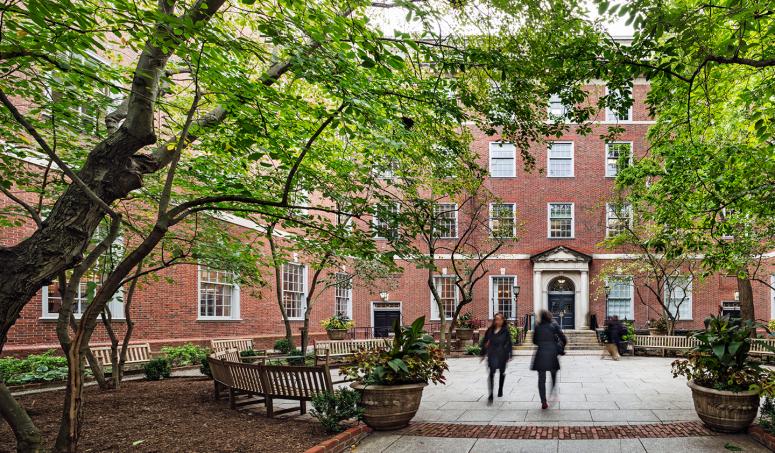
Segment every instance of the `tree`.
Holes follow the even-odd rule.
[[[723,4],[679,0],[667,2],[640,0],[611,8],[608,2],[600,2],[600,10],[612,16],[624,16],[635,26],[632,44],[625,46],[610,40],[602,51],[612,70],[622,77],[645,76],[652,82],[648,103],[658,122],[649,132],[650,154],[621,173],[617,182],[633,202],[653,208],[652,222],[672,230],[672,240],[687,253],[696,253],[705,273],[720,272],[737,276],[742,318],[755,320],[751,281],[767,282],[759,276],[760,264],[765,254],[775,247],[775,188],[772,135],[773,91],[771,80],[775,70],[775,61],[770,29],[775,24],[767,2]]]

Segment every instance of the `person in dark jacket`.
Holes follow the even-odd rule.
[[[622,339],[622,327],[621,323],[616,316],[609,318],[606,322],[606,347],[613,360],[617,361],[620,359],[620,355]]]
[[[511,360],[512,356],[512,341],[507,321],[501,313],[497,313],[494,317],[492,324],[485,333],[484,338],[480,341],[481,357],[487,356],[489,370],[488,383],[489,395],[487,404],[492,404],[493,398],[493,393],[494,375],[496,370],[500,371],[498,397],[502,397],[507,362]]]
[[[556,383],[556,375],[560,367],[558,356],[559,356],[567,343],[567,340],[559,325],[553,321],[552,314],[545,310],[541,310],[538,315],[539,322],[535,327],[533,334],[533,343],[538,346],[532,360],[531,369],[538,372],[538,383],[539,393],[542,405],[542,409],[547,409],[548,405],[546,395],[546,374],[547,370],[551,374],[552,382],[552,389],[553,391]]]

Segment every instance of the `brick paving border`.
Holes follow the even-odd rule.
[[[373,431],[373,430],[364,424],[360,424],[360,425],[350,428],[324,441],[319,444],[308,449],[303,453],[341,453],[351,448],[351,446],[357,443]]]
[[[679,423],[630,425],[594,426],[519,426],[475,425],[440,423],[416,423],[398,432],[403,435],[414,436],[456,438],[517,439],[538,439],[581,440],[607,439],[655,438],[714,436],[719,435],[708,429],[700,422],[683,422]]]

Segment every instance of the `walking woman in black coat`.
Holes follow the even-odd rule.
[[[548,409],[546,394],[546,371],[550,372],[552,380],[552,389],[554,389],[556,381],[556,375],[560,367],[558,356],[561,354],[567,342],[566,338],[559,325],[553,321],[552,314],[545,310],[539,311],[539,323],[535,327],[533,334],[533,343],[538,346],[533,358],[531,369],[538,372],[538,383],[539,393],[543,409]]]
[[[488,383],[489,395],[487,404],[491,404],[493,400],[493,388],[495,371],[499,369],[500,375],[498,397],[502,397],[505,376],[506,364],[512,357],[512,341],[507,321],[501,313],[497,313],[494,317],[492,324],[487,330],[484,337],[480,343],[480,356],[487,356],[489,370]]]

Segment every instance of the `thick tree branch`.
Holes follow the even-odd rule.
[[[37,227],[41,227],[42,221],[37,211],[30,205],[24,201],[2,186],[0,186],[0,191],[13,201],[18,204],[28,212],[35,223],[36,223]]]

